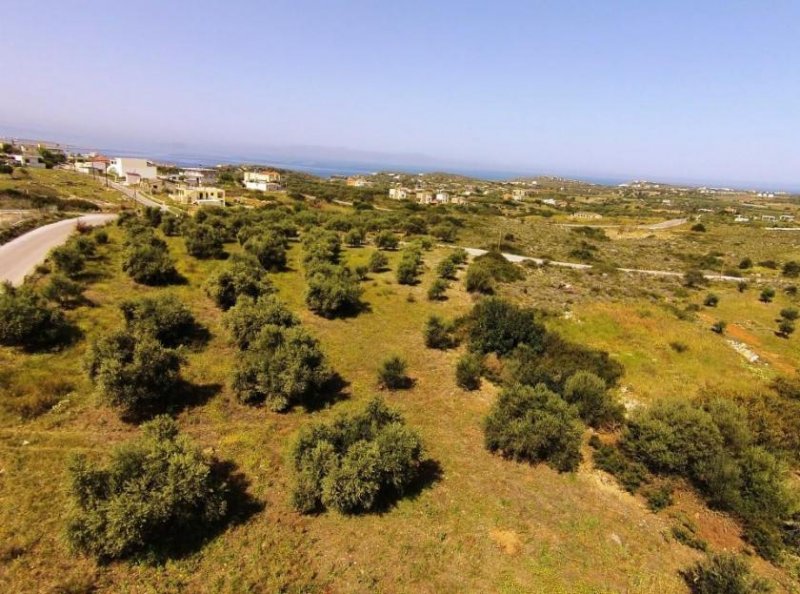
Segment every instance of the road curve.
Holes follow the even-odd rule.
[[[0,247],[0,282],[10,281],[14,285],[20,285],[24,279],[37,265],[43,261],[51,250],[67,241],[79,222],[92,226],[102,225],[116,218],[116,214],[90,214],[79,217],[67,219],[37,228],[5,244]]]

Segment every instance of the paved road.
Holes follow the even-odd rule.
[[[117,217],[113,214],[92,214],[64,220],[37,228],[5,244],[0,247],[0,281],[9,281],[16,286],[22,283],[26,275],[33,271],[36,265],[42,262],[52,249],[64,243],[73,232],[78,221],[93,226],[105,224]]]
[[[544,260],[540,258],[530,257],[506,253],[502,253],[502,256],[510,262],[519,263],[527,261],[534,262],[541,265],[547,262],[548,265],[579,270],[583,270],[592,269],[592,265],[580,263]],[[672,277],[683,277],[683,273],[672,271],[653,270],[625,268],[617,268],[619,272],[642,274],[651,276]],[[743,278],[718,274],[706,274],[705,277],[710,280],[733,282],[738,282],[743,280]],[[487,253],[487,250],[476,248],[463,248],[471,257],[479,256]],[[445,246],[448,247],[459,247],[457,246]]]
[[[586,227],[602,229],[623,228],[630,228],[642,230],[665,230],[685,224],[689,220],[685,218],[673,219],[652,224],[633,225],[613,224],[591,224],[569,223],[561,223],[557,226],[569,228],[581,228]]]
[[[165,204],[154,201],[142,195],[142,193],[131,188],[109,180],[110,187],[114,188],[130,199],[137,201],[145,206],[159,208],[166,211],[170,209]]]

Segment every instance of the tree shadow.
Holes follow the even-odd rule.
[[[416,478],[402,492],[392,489],[384,490],[378,497],[372,509],[367,511],[359,512],[358,515],[375,514],[383,515],[395,508],[400,500],[417,500],[425,491],[430,489],[443,478],[444,472],[440,463],[436,460],[429,458],[421,461]]]
[[[185,380],[181,379],[174,393],[174,396],[165,408],[165,412],[172,414],[177,414],[191,408],[194,408],[205,404],[212,398],[220,393],[223,389],[223,385],[218,383],[200,384],[194,384]]]
[[[334,404],[350,398],[351,394],[348,390],[350,383],[341,376],[338,372],[334,372],[331,377],[313,397],[307,398],[301,404],[307,412],[313,412],[318,411]]]

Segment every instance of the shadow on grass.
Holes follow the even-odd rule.
[[[311,398],[306,398],[302,404],[307,412],[312,412],[320,410],[351,397],[348,390],[350,383],[343,378],[339,373],[334,372],[332,376],[324,385],[320,391]]]
[[[387,490],[379,495],[372,510],[360,512],[355,515],[377,514],[384,514],[390,512],[397,504],[401,500],[416,500],[420,495],[440,481],[444,475],[443,469],[438,461],[429,458],[421,461],[416,479],[406,488],[401,492],[394,490]]]
[[[223,385],[218,383],[200,384],[193,384],[184,380],[180,380],[173,399],[168,405],[165,412],[172,414],[177,414],[187,409],[203,405],[222,391]]]

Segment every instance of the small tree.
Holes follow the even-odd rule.
[[[492,352],[502,356],[508,354],[520,345],[526,345],[538,354],[544,348],[545,328],[536,321],[534,310],[520,308],[500,298],[490,297],[479,301],[474,307],[467,320],[471,350],[484,354]]]
[[[448,285],[447,281],[441,278],[436,278],[431,284],[428,290],[427,294],[428,300],[434,301],[441,300],[445,298]]]
[[[362,228],[355,227],[350,229],[345,236],[345,242],[348,246],[355,247],[359,247],[364,244],[365,234]]]
[[[456,365],[455,372],[456,384],[463,389],[471,391],[479,388],[481,381],[481,375],[483,371],[483,364],[482,357],[474,353],[466,353],[460,357]]]
[[[219,231],[213,226],[206,224],[190,224],[184,233],[187,252],[191,255],[199,259],[222,258],[224,254],[223,238]]]
[[[267,278],[260,264],[251,255],[243,256],[234,254],[225,266],[210,276],[205,285],[205,291],[220,309],[226,310],[234,306],[240,297],[245,296],[255,299],[261,296],[274,292],[274,288]]]
[[[453,325],[447,322],[439,316],[435,315],[431,315],[426,324],[424,331],[424,336],[425,344],[428,348],[443,349],[451,348],[456,344],[452,334],[453,330]]]
[[[486,448],[493,452],[498,452],[507,457],[534,463],[544,462],[560,471],[574,471],[581,460],[580,447],[583,427],[574,408],[542,384],[534,388],[517,385],[503,390],[490,411],[484,425]]]
[[[89,377],[96,386],[101,397],[112,406],[119,408],[123,418],[137,420],[164,409],[173,397],[178,384],[181,359],[174,351],[164,348],[154,337],[147,335],[138,337],[126,332],[115,332],[95,342],[87,354],[86,367]]]
[[[778,334],[783,337],[787,338],[794,332],[795,328],[794,323],[787,319],[781,319],[778,323]]]
[[[65,338],[69,327],[62,313],[48,304],[44,298],[30,288],[15,289],[9,282],[0,286],[0,344],[7,346],[15,346],[30,349],[36,349],[54,346]]]
[[[363,289],[348,267],[321,263],[316,265],[308,271],[306,296],[305,300],[310,310],[326,318],[331,318],[358,310]]]
[[[93,466],[82,454],[73,459],[69,466],[72,506],[68,514],[67,539],[74,550],[104,559],[159,555],[183,544],[188,537],[201,534],[223,519],[228,511],[228,487],[212,469],[214,461],[205,455],[186,437],[180,435],[175,421],[161,416],[142,426],[142,437],[113,449],[108,466],[103,467]]]
[[[738,265],[740,269],[744,270],[752,268],[753,264],[752,258],[746,257],[742,259]]]
[[[766,581],[751,574],[748,564],[741,557],[727,553],[712,555],[704,561],[698,561],[694,566],[681,572],[692,594],[766,594],[772,590]]]
[[[782,268],[782,272],[783,276],[790,278],[797,278],[800,274],[800,262],[794,261],[789,261],[784,264]]]
[[[780,310],[780,317],[784,319],[790,321],[795,321],[800,317],[800,313],[796,308],[790,307],[788,308],[784,308]]]
[[[74,243],[69,243],[60,247],[56,248],[50,253],[50,257],[54,263],[57,270],[70,277],[74,277],[84,269],[85,265],[85,261],[84,256]]]
[[[276,271],[284,269],[287,261],[286,248],[286,241],[283,235],[273,232],[264,232],[247,240],[243,246],[245,250],[255,256],[264,269]]]
[[[609,391],[604,380],[591,372],[579,371],[571,376],[565,384],[564,397],[566,401],[576,406],[581,417],[587,424],[595,428],[612,427],[621,423],[624,417],[624,407],[615,400]]]
[[[411,382],[409,377],[406,375],[407,365],[405,361],[397,356],[392,356],[382,362],[378,370],[378,381],[379,385],[387,389],[392,390],[408,388]]]
[[[388,263],[388,257],[383,253],[379,251],[376,251],[371,254],[368,264],[370,271],[376,273],[383,271],[387,267]]]
[[[760,302],[768,303],[772,302],[775,296],[775,292],[774,288],[770,287],[765,287],[761,292],[759,298]]]
[[[399,242],[398,237],[389,231],[380,231],[375,238],[375,244],[378,249],[383,250],[393,250],[397,249]]]
[[[43,296],[64,308],[73,308],[80,304],[83,300],[83,288],[80,284],[61,274],[55,274],[50,277],[49,282],[42,291]]]
[[[247,349],[251,342],[255,341],[263,327],[267,325],[272,325],[286,328],[298,325],[300,320],[274,295],[267,295],[255,300],[249,297],[242,297],[235,306],[224,315],[223,323],[230,333],[233,340],[240,349]]]
[[[711,330],[718,334],[724,334],[727,324],[724,320],[719,320],[713,324],[712,323]]]
[[[322,388],[333,377],[318,342],[300,326],[287,327],[265,325],[239,358],[233,376],[233,389],[240,401],[247,404],[263,404],[271,411],[282,412],[297,404],[311,404],[322,395]]]
[[[465,287],[468,292],[473,293],[492,294],[494,291],[494,281],[490,272],[484,267],[471,265],[467,270],[465,277]]]
[[[691,288],[697,288],[706,285],[708,281],[702,271],[695,269],[693,269],[686,272],[683,278],[685,286]]]
[[[457,266],[453,260],[449,258],[446,258],[439,262],[436,269],[437,275],[441,278],[450,280],[455,279],[457,270]]]
[[[190,343],[198,325],[192,313],[180,299],[173,295],[164,295],[155,297],[145,297],[134,300],[126,300],[119,305],[124,317],[129,332],[139,335],[147,334],[156,338],[162,345],[172,348]]]
[[[696,232],[706,232],[706,228],[704,224],[702,223],[696,223],[691,227],[691,231]]]
[[[159,285],[171,283],[177,276],[174,261],[170,256],[165,243],[161,240],[154,237],[150,237],[143,240],[131,243],[127,246],[123,263],[123,271],[127,272],[136,282],[147,285]]]
[[[716,307],[719,301],[719,297],[713,293],[709,293],[704,300],[704,305],[708,307]]]

